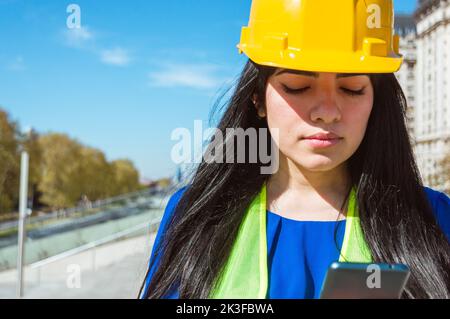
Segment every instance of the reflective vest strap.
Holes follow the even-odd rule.
[[[260,221],[259,225],[260,229],[259,228],[260,239],[259,243],[260,245],[259,249],[260,255],[259,261],[260,273],[261,273],[260,280],[258,299],[265,299],[266,297],[268,286],[268,263],[267,258],[268,254],[267,249],[266,219],[267,218],[266,209],[266,198],[267,196],[266,183],[264,183],[259,197],[259,217]]]
[[[239,229],[237,237],[223,271],[210,295],[213,299],[246,299],[265,298],[268,284],[267,259],[266,215],[261,213],[266,208],[266,188],[264,184],[261,192],[255,197],[247,210],[243,221]]]
[[[366,242],[360,225],[355,188],[352,188],[350,195],[349,204],[346,220],[346,225],[343,243],[340,255],[339,262],[368,263],[372,262],[370,250]]]

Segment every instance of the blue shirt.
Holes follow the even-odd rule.
[[[338,260],[344,236],[346,221],[300,221],[289,219],[267,211],[267,225],[268,267],[269,281],[267,299],[305,299],[319,298],[321,288],[328,268],[331,263]],[[425,187],[424,189],[431,204],[438,223],[450,242],[450,198],[444,193]],[[166,207],[154,244],[151,258],[156,258],[156,264],[148,273],[144,290],[144,295],[159,261],[159,256],[154,256],[156,247],[164,235],[165,229],[171,215],[185,188],[180,188],[170,199]],[[168,299],[177,299],[179,293],[175,290],[164,297]]]

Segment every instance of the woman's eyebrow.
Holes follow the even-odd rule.
[[[285,69],[279,69],[275,74],[275,76],[277,76],[285,73],[299,75],[308,76],[312,77],[317,78],[319,77],[319,73],[315,72],[299,70]],[[343,78],[359,76],[368,76],[369,78],[369,74],[359,73],[338,73],[336,77],[339,78]]]
[[[369,74],[357,73],[340,73],[335,77],[340,78],[352,77],[359,76],[368,76],[369,78]]]
[[[319,73],[315,72],[305,71],[300,70],[284,69],[279,69],[275,74],[275,76],[280,75],[286,73],[291,74],[308,76],[315,77],[315,78],[319,77]]]

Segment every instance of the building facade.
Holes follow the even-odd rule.
[[[414,120],[416,97],[416,68],[417,58],[416,54],[417,50],[416,43],[416,27],[414,17],[410,15],[397,15],[395,18],[395,31],[400,37],[400,51],[404,58],[404,62],[400,70],[395,74],[405,94],[407,101],[407,123],[409,132],[414,144]]]
[[[414,123],[415,151],[422,176],[425,184],[440,190],[449,189],[450,178],[447,168],[442,164],[442,160],[450,154],[450,18],[450,0],[421,0],[415,15],[417,30],[416,46],[417,46],[416,82],[414,110]]]

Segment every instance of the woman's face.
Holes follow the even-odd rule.
[[[258,111],[262,117],[266,114],[269,128],[272,133],[274,128],[279,128],[279,139],[276,143],[280,150],[280,157],[286,157],[295,163],[311,171],[327,171],[339,166],[350,158],[358,148],[364,137],[368,121],[373,105],[374,96],[373,87],[368,75],[325,73],[317,73],[279,69],[269,78],[266,93],[266,109]],[[318,134],[333,134],[335,135],[315,136]]]

